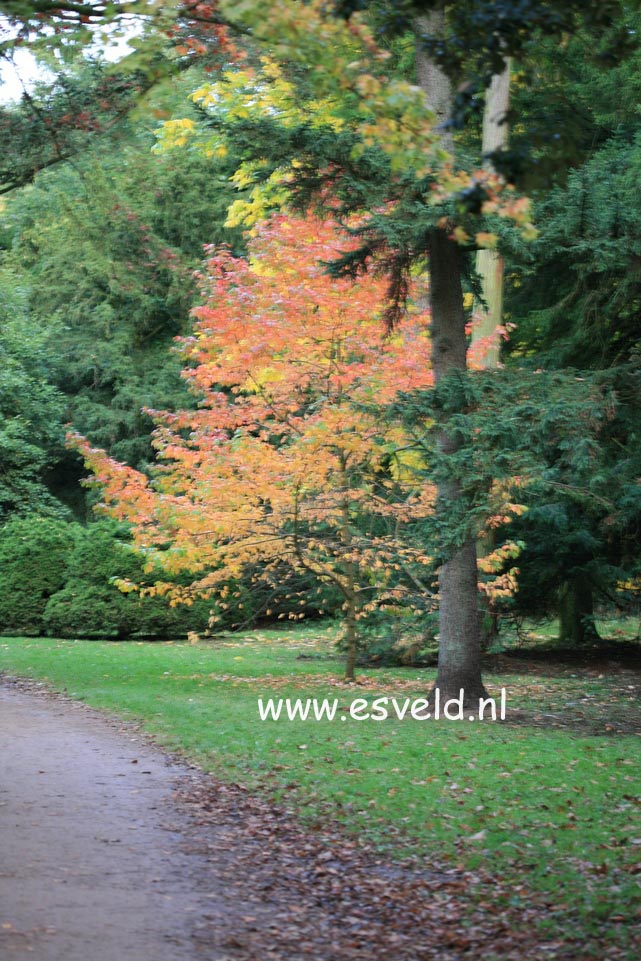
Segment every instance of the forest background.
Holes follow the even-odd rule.
[[[483,644],[500,644],[499,626],[558,616],[562,646],[598,643],[597,617],[638,614],[640,513],[639,270],[639,14],[635,4],[603,4],[592,14],[570,5],[531,4],[525,22],[487,23],[487,4],[467,4],[458,18],[427,22],[420,17],[440,15],[441,4],[366,5],[361,27],[350,4],[304,6],[310,17],[271,36],[252,3],[187,12],[140,38],[139,50],[114,67],[89,54],[74,11],[53,13],[75,29],[48,35],[37,5],[5,10],[14,32],[1,53],[29,44],[57,75],[0,112],[4,149],[0,170],[1,454],[0,619],[5,633],[89,637],[176,637],[305,617],[356,620],[351,658],[416,664],[433,655],[439,633],[439,570],[469,537],[479,541]],[[344,370],[345,383],[369,388],[333,435],[332,463],[316,481],[314,509],[303,518],[306,556],[219,550],[234,542],[238,507],[219,473],[206,503],[231,508],[213,535],[197,468],[185,468],[185,450],[202,449],[209,391],[254,402],[259,393],[224,369],[211,342],[195,357],[191,337],[212,338],[205,311],[221,310],[212,272],[239,270],[244,258],[274,258],[271,297],[290,297],[281,317],[290,324],[297,309],[292,271],[311,271],[320,288],[304,322],[335,292],[348,304],[375,293],[380,305],[367,308],[380,329],[381,357],[428,308],[421,278],[435,252],[419,233],[453,237],[460,253],[468,339],[485,305],[474,261],[478,247],[497,248],[504,264],[501,362],[442,386],[409,378],[399,399],[376,403],[383,383]],[[487,82],[510,53],[509,142],[482,163],[482,116]],[[416,113],[421,56],[453,85],[451,118]],[[262,525],[276,498],[270,458],[279,449],[309,472],[310,465],[271,420],[255,467],[274,488],[260,493]],[[188,517],[160,522],[151,501],[174,493],[200,511],[206,525],[195,531]],[[124,477],[136,487],[107,516],[93,513],[105,485]],[[309,373],[305,399],[288,384],[287,409],[308,422],[320,391]],[[311,245],[334,218],[343,224],[334,257]],[[356,466],[341,476],[336,436],[360,443]],[[158,448],[183,470],[180,491],[154,467]],[[276,226],[284,220],[298,234],[289,275]],[[372,58],[372,73],[359,66],[349,86],[349,43]],[[246,421],[224,427],[229,465]],[[286,512],[277,531],[281,547],[300,531]],[[84,452],[104,486],[84,487]],[[259,370],[269,370],[285,348],[272,345]],[[237,302],[226,319],[236,337],[242,321]],[[331,31],[304,47],[301,28]],[[316,495],[329,485],[335,501],[320,506]],[[480,39],[461,55],[467,30]],[[217,378],[196,372],[216,360]],[[353,346],[347,360],[370,364]],[[322,394],[324,416],[338,408]],[[87,441],[66,442],[69,427]],[[442,496],[453,482],[461,498]]]

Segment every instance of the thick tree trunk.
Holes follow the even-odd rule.
[[[436,125],[441,128],[441,139],[444,147],[448,150],[453,150],[452,134],[447,124],[451,117],[452,109],[452,86],[449,78],[429,56],[422,42],[423,37],[432,37],[445,34],[445,16],[443,10],[436,10],[417,18],[415,24],[416,46],[416,72],[418,84],[426,95],[429,105],[436,115]]]
[[[461,546],[454,549],[442,565],[439,575],[439,620],[440,632],[438,670],[436,685],[442,699],[457,697],[463,688],[465,702],[478,706],[478,697],[485,696],[480,667],[480,628],[476,542],[471,533]],[[467,347],[461,277],[461,251],[444,230],[434,229],[429,237],[429,253],[432,360],[435,382],[438,386],[451,371],[466,371]],[[437,10],[416,20],[417,79],[440,123],[445,125],[451,116],[452,92],[450,80],[428,54],[421,38],[443,35],[445,31],[444,11]],[[451,480],[441,484],[438,493],[439,509],[444,511],[460,502],[461,492],[457,483]],[[443,426],[439,442],[444,454],[455,453],[456,445]],[[444,148],[453,150],[452,133],[444,126],[442,137]]]
[[[594,604],[592,590],[588,580],[584,577],[579,576],[564,584],[559,593],[559,615],[560,619],[559,638],[560,643],[565,646],[576,647],[598,640],[599,636],[594,621]]]
[[[440,633],[437,684],[441,698],[457,697],[463,688],[465,702],[472,704],[486,694],[481,678],[480,655],[480,626],[476,539],[472,532],[460,547],[454,549],[442,566],[439,575],[439,621]],[[461,250],[442,230],[433,230],[430,241],[430,293],[432,360],[435,383],[437,387],[451,372],[466,370],[466,350],[465,317],[461,284]],[[454,514],[462,496],[457,480],[449,479],[441,483],[438,493],[439,511]],[[455,454],[458,444],[448,433],[444,424],[438,443],[444,454]]]

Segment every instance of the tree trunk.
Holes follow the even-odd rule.
[[[473,704],[486,694],[482,681],[480,662],[480,625],[476,538],[471,532],[461,546],[454,549],[442,565],[439,574],[439,620],[440,638],[436,685],[442,698],[459,697],[460,689],[464,690],[464,702]],[[435,382],[437,386],[453,371],[466,369],[466,349],[465,318],[461,281],[461,250],[442,230],[433,230],[430,241],[430,293],[432,360]],[[455,512],[462,495],[457,481],[449,479],[438,485],[438,509],[445,513]],[[455,454],[458,443],[448,434],[445,424],[438,439],[442,453]]]
[[[500,340],[495,331],[502,324],[503,305],[503,277],[504,265],[502,256],[496,251],[489,249],[482,249],[477,252],[476,261],[476,270],[479,276],[485,306],[479,303],[475,305],[477,318],[472,335],[472,344],[479,344],[478,364],[483,367],[492,368],[498,366],[500,353]],[[486,155],[507,145],[509,128],[505,120],[509,105],[510,63],[507,59],[503,72],[494,76],[487,91],[483,122],[482,153]]]
[[[475,322],[472,330],[471,349],[476,365],[486,369],[498,368],[500,358],[500,336],[496,333],[503,320],[503,297],[504,263],[503,258],[496,250],[482,249],[476,253],[476,269],[479,279],[484,303],[476,302],[474,306]],[[509,129],[505,118],[509,107],[510,63],[508,59],[502,72],[494,76],[486,92],[482,138],[482,154],[486,155],[507,145]],[[484,597],[482,601],[483,612],[481,646],[483,651],[487,650],[498,635],[499,616],[488,608],[488,600]],[[488,530],[479,545],[482,556],[490,553],[494,547],[494,531]],[[484,161],[486,167],[491,168],[491,162]]]
[[[344,494],[341,506],[341,543],[347,557],[344,565],[345,587],[345,631],[346,653],[345,680],[352,682],[355,680],[355,672],[358,644],[356,586],[356,575],[355,566],[349,555],[352,544],[352,533],[350,517],[350,506],[348,494],[349,488],[349,480],[347,472],[347,463],[345,455],[341,455],[341,468],[342,482]]]
[[[424,36],[429,38],[445,34],[445,16],[443,10],[435,10],[426,15],[418,17],[415,22],[416,50],[416,72],[418,84],[426,95],[429,106],[436,113],[436,125],[441,128],[441,140],[444,148],[450,152],[453,148],[452,134],[447,124],[451,117],[452,109],[452,88],[450,79],[430,57],[421,41]]]
[[[500,360],[500,334],[496,329],[501,325],[503,312],[503,283],[504,263],[503,258],[495,249],[477,250],[476,269],[481,285],[485,305],[478,303],[473,331],[472,341],[476,348],[475,359],[477,366],[485,368],[497,368]]]
[[[565,646],[576,647],[596,641],[599,637],[594,621],[594,606],[592,589],[586,577],[578,576],[571,581],[565,583],[559,591],[559,642]]]
[[[358,642],[355,612],[355,606],[352,598],[348,598],[345,620],[345,635],[346,649],[345,680],[351,682],[355,681],[355,672]]]
[[[487,652],[490,648],[492,643],[498,639],[500,631],[499,627],[500,623],[499,614],[489,608],[488,603],[481,598],[482,604],[481,627],[481,652]]]
[[[471,533],[462,545],[453,550],[443,564],[439,573],[439,621],[440,635],[437,679],[435,686],[442,699],[457,697],[463,688],[465,702],[478,705],[478,697],[485,696],[480,667],[480,629],[476,543]],[[435,384],[439,384],[452,371],[466,371],[467,347],[461,277],[461,251],[444,230],[434,229],[429,238],[429,253],[432,360]],[[416,20],[416,47],[417,79],[440,123],[446,123],[451,115],[452,89],[449,79],[436,63],[430,59],[420,39],[424,36],[444,35],[445,29],[444,12],[437,10]],[[461,500],[460,485],[451,480],[441,484],[438,491],[439,510],[446,511]],[[444,454],[456,452],[456,443],[448,435],[444,425],[438,441]],[[449,150],[453,149],[452,135],[446,127],[443,132],[443,146]]]

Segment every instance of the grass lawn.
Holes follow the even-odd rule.
[[[340,683],[342,663],[331,655],[331,632],[310,625],[293,631],[273,631],[198,643],[122,643],[0,638],[0,670],[41,679],[92,705],[138,719],[162,743],[185,752],[218,776],[253,786],[287,802],[305,818],[336,817],[393,855],[412,854],[470,868],[482,863],[504,881],[513,879],[513,904],[533,893],[551,905],[542,924],[573,931],[587,947],[583,956],[608,957],[602,949],[610,940],[622,946],[631,927],[641,924],[641,808],[639,691],[641,678],[632,668],[557,668],[538,664],[526,675],[524,662],[496,659],[487,680],[491,693],[507,688],[508,722],[356,721],[340,710],[335,721],[259,720],[257,697],[336,697],[343,706],[360,696],[370,699],[386,694],[401,698],[423,695],[433,679],[432,670],[363,670],[358,688]]]

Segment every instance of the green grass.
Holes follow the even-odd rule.
[[[539,711],[547,707],[557,718],[579,706],[579,723],[570,729],[492,723],[387,721],[259,721],[257,697],[337,697],[343,706],[359,695],[371,698],[387,693],[403,697],[424,694],[434,676],[430,670],[362,671],[363,685],[356,689],[340,684],[341,662],[331,657],[328,635],[316,626],[294,631],[261,633],[214,642],[162,644],[0,639],[0,670],[43,679],[94,706],[137,719],[164,744],[196,758],[208,770],[283,798],[305,818],[336,817],[394,855],[410,852],[454,864],[491,866],[497,877],[521,883],[556,904],[546,923],[573,927],[582,936],[624,938],[622,918],[634,919],[640,893],[641,857],[640,779],[641,738],[633,735],[593,736],[589,725],[614,711],[621,719],[638,704],[638,679],[629,672],[615,678],[597,671],[551,676],[501,675],[488,678],[490,689],[507,688],[508,705]]]
[[[539,646],[554,647],[559,644],[559,633],[560,627],[558,617],[545,620],[537,621],[526,620],[523,624],[520,638],[513,623],[508,619],[502,619],[500,635],[496,643],[497,650],[523,647],[534,649]],[[641,636],[641,616],[611,616],[595,617],[595,625],[602,642],[638,642]]]

